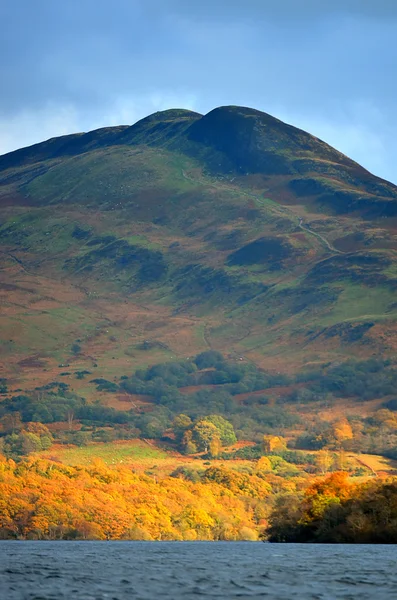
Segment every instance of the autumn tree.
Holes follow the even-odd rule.
[[[265,435],[263,439],[263,450],[266,454],[278,451],[286,450],[286,442],[284,438],[280,436]]]
[[[333,424],[333,434],[338,445],[340,446],[345,442],[353,439],[353,432],[352,428],[346,418],[341,419]]]
[[[210,415],[205,417],[205,420],[215,425],[218,430],[221,444],[224,446],[235,444],[237,440],[233,426],[230,422],[223,417],[219,415]]]
[[[0,420],[0,424],[2,431],[6,434],[10,434],[18,432],[22,429],[23,425],[20,412],[15,411],[5,414]]]
[[[214,436],[211,440],[209,447],[209,453],[211,457],[216,458],[219,454],[221,450],[221,441],[219,437],[220,436]]]
[[[326,449],[322,449],[317,452],[315,456],[315,463],[318,468],[323,475],[328,472],[333,464],[334,458],[330,451]]]
[[[217,440],[220,444],[220,434],[218,429],[212,422],[202,419],[197,422],[194,426],[192,432],[193,441],[196,443],[197,447],[200,451],[208,452],[210,448],[211,443]]]
[[[268,457],[264,456],[263,456],[257,461],[256,466],[256,470],[260,472],[262,471],[267,472],[272,471],[272,465]]]
[[[257,527],[256,514],[261,514],[260,503],[270,494],[270,486],[261,478],[224,469],[208,471],[196,482],[178,477],[163,477],[158,482],[145,475],[138,475],[129,468],[121,466],[111,468],[98,459],[88,466],[72,467],[42,459],[32,458],[24,459],[17,464],[13,461],[0,457],[0,538],[59,539],[121,539],[172,540],[255,539]]]

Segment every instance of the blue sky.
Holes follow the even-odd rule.
[[[110,125],[130,124],[152,112],[172,107],[190,108],[204,113],[219,105],[236,104],[257,108],[313,133],[352,157],[374,173],[397,183],[397,0],[199,0],[6,0],[0,2],[0,154],[58,135]]]

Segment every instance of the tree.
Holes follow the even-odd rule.
[[[199,369],[218,367],[224,360],[222,355],[219,351],[209,350],[203,352],[195,357],[194,361]]]
[[[51,437],[52,437],[51,433],[47,426],[40,422],[30,422],[26,424],[25,430],[30,433],[32,433],[40,437],[44,436]]]
[[[23,425],[22,424],[21,416],[20,412],[10,412],[3,416],[0,421],[2,429],[5,434],[10,434],[17,432],[21,430]]]
[[[272,465],[268,457],[264,456],[263,456],[257,461],[256,466],[256,470],[259,471],[272,471]]]
[[[317,466],[322,474],[327,473],[331,467],[334,461],[332,454],[326,449],[322,449],[317,452],[315,460]]]
[[[38,435],[24,431],[20,434],[21,450],[21,454],[25,455],[42,450],[42,447],[40,438]]]
[[[218,456],[220,452],[221,448],[221,443],[220,438],[216,436],[212,438],[209,447],[209,454],[214,458]]]
[[[40,446],[39,450],[46,450],[50,448],[53,441],[53,437],[49,429],[44,424],[37,422],[29,422],[26,426],[26,432],[32,434],[38,437],[40,442]]]
[[[181,444],[186,454],[193,454],[197,453],[198,449],[196,444],[194,443],[193,438],[193,434],[192,430],[189,429],[184,432],[182,439]]]
[[[286,442],[284,438],[280,436],[265,435],[263,439],[263,449],[265,453],[269,453],[276,452],[277,450],[281,451],[286,450]]]
[[[335,423],[334,422],[333,429],[333,433],[337,442],[340,444],[347,440],[353,439],[353,433],[352,428],[347,420],[348,419],[341,419]]]
[[[182,441],[184,434],[187,429],[191,428],[192,424],[192,420],[187,415],[183,414],[178,414],[174,419],[172,423],[172,428],[175,433],[175,439],[179,445]]]
[[[217,428],[219,432],[220,440],[222,445],[230,445],[235,444],[237,440],[234,429],[232,424],[220,415],[212,415],[205,417],[205,420],[214,424]]]
[[[9,458],[13,458],[13,459],[17,458],[22,455],[22,440],[21,436],[16,433],[12,433],[12,434],[5,436],[3,440],[3,451],[5,455]]]
[[[82,349],[79,343],[73,343],[71,347],[71,351],[74,355],[78,355],[80,354]]]
[[[220,440],[219,432],[216,426],[212,423],[204,419],[197,422],[193,428],[192,432],[193,436],[193,441],[196,442],[197,446],[200,451],[208,452],[211,442],[216,439]]]
[[[69,431],[73,431],[74,411],[72,407],[69,407],[66,412],[66,418],[68,425],[68,427]]]

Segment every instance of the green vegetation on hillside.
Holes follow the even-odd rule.
[[[227,360],[218,351],[205,351],[188,360],[156,364],[144,370],[139,368],[130,378],[123,376],[118,383],[95,377],[89,383],[105,395],[104,400],[91,402],[71,391],[65,382],[52,382],[27,394],[7,395],[0,404],[0,437],[3,441],[3,452],[8,456],[15,458],[43,449],[53,442],[86,446],[94,443],[141,438],[161,441],[188,456],[201,452],[213,457],[256,459],[274,453],[292,463],[296,462],[295,450],[372,452],[393,458],[397,457],[397,419],[395,415],[397,371],[391,360],[374,359],[330,365],[300,373],[293,377],[267,373],[248,363]],[[343,398],[358,405],[376,398],[384,401],[370,416],[360,416],[359,410],[347,417],[339,416],[325,420],[317,416],[318,410],[331,410]],[[222,450],[238,440],[256,442],[257,446],[229,451]],[[106,399],[122,393],[126,404],[122,409],[107,405]],[[146,399],[144,404],[135,405],[135,397]],[[51,434],[46,428],[52,424],[58,424]],[[34,441],[31,434],[37,434],[40,439]]]

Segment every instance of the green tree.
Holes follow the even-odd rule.
[[[211,415],[206,417],[205,416],[205,420],[215,425],[219,431],[220,441],[222,445],[230,445],[235,444],[237,440],[234,429],[232,424],[220,415]]]
[[[193,440],[197,445],[197,446],[200,451],[209,452],[211,442],[217,439],[220,440],[220,436],[218,428],[212,423],[204,419],[197,422],[194,426],[192,432],[193,436]]]
[[[193,454],[197,453],[198,449],[196,444],[193,440],[193,434],[191,429],[189,429],[184,432],[181,442],[181,445],[183,449],[186,454]]]
[[[42,446],[40,437],[34,433],[29,432],[25,431],[20,434],[20,449],[21,447],[20,453],[23,455],[28,455],[28,454],[42,450]]]
[[[178,414],[174,419],[172,423],[172,428],[175,434],[175,438],[178,444],[182,443],[183,437],[185,432],[192,427],[192,421],[188,415],[182,414]]]
[[[194,361],[199,369],[211,368],[216,367],[223,363],[224,360],[222,355],[219,351],[209,350],[203,352],[195,357]]]
[[[76,343],[73,343],[71,347],[71,352],[76,355],[80,354],[82,349],[80,344]]]
[[[22,441],[21,436],[13,432],[12,434],[5,436],[3,440],[3,451],[6,457],[14,459],[19,457],[22,453]]]

